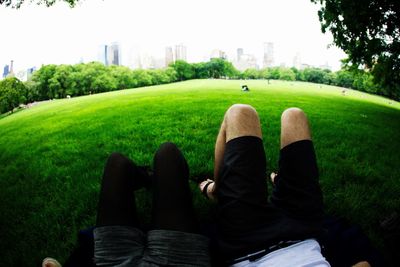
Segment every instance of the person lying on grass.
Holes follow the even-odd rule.
[[[97,221],[94,231],[94,263],[98,266],[210,266],[208,238],[200,234],[200,228],[192,204],[192,198],[189,183],[189,169],[186,161],[180,150],[172,143],[163,143],[155,154],[153,163],[154,171],[151,175],[122,154],[114,153],[109,157],[104,170],[98,206]],[[151,187],[153,192],[152,215],[152,229],[146,233],[140,225],[136,211],[135,198],[135,191],[144,187]],[[60,267],[54,259],[45,259],[42,267]]]
[[[200,188],[207,197],[217,200],[218,251],[214,254],[221,259],[219,266],[330,266],[321,253],[320,245],[317,240],[322,231],[322,194],[319,186],[317,165],[308,122],[304,112],[297,108],[292,108],[283,112],[282,117],[280,166],[278,175],[271,176],[275,185],[270,202],[267,200],[266,161],[259,118],[253,107],[246,105],[233,105],[226,113],[215,145],[215,181],[208,180],[200,184]],[[129,159],[118,153],[114,153],[109,157],[104,170],[98,207],[97,226],[94,232],[94,259],[97,266],[210,266],[208,239],[200,234],[199,225],[194,212],[188,180],[189,172],[187,163],[179,149],[173,143],[164,143],[154,157],[154,173],[151,180],[149,175]],[[153,190],[152,229],[146,234],[140,227],[136,212],[134,193],[137,189],[151,186]],[[365,262],[359,262],[354,266],[371,266]],[[59,266],[52,262],[46,262],[46,267]]]
[[[297,108],[291,108],[284,111],[281,118],[281,146],[278,175],[274,173],[270,176],[275,185],[269,202],[267,197],[266,160],[259,117],[255,109],[248,105],[235,104],[228,109],[223,120],[216,142],[215,148],[214,181],[209,179],[199,184],[200,189],[208,198],[217,200],[217,245],[219,254],[223,260],[223,264],[234,266],[331,266],[321,254],[321,247],[317,240],[323,234],[322,221],[324,214],[317,164],[308,121],[304,112]],[[370,266],[367,261],[356,263],[356,266]]]

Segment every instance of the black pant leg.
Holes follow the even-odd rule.
[[[99,200],[97,218],[97,226],[101,226],[120,225],[137,227],[138,225],[134,192],[135,180],[140,178],[136,165],[129,159],[121,154],[117,153],[112,153],[105,166],[102,182]]]
[[[152,224],[154,229],[172,230],[193,233],[197,233],[199,229],[192,202],[192,197],[189,185],[189,170],[188,165],[181,151],[172,143],[163,143],[156,153],[154,159],[153,201],[153,205]]]

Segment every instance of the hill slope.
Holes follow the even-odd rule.
[[[302,108],[309,116],[319,164],[321,184],[327,209],[330,213],[345,217],[362,226],[378,245],[381,240],[377,228],[379,221],[400,207],[400,171],[398,167],[400,160],[400,104],[383,98],[349,90],[346,96],[342,96],[340,88],[305,83],[272,81],[269,85],[264,81],[196,80],[166,85],[113,92],[89,96],[45,102],[31,108],[0,119],[0,250],[3,256],[1,265],[10,266],[35,266],[46,256],[64,259],[74,245],[77,231],[94,224],[100,179],[106,158],[112,151],[118,151],[128,156],[139,164],[149,165],[156,149],[162,142],[173,141],[182,149],[189,163],[192,177],[212,173],[214,144],[225,110],[234,103],[245,103],[253,105],[259,113],[262,123],[269,172],[276,170],[279,150],[280,113],[287,108],[294,106]],[[208,204],[195,191],[195,203],[203,217],[207,210]],[[139,202],[143,216],[149,204],[144,191]],[[246,82],[251,92],[242,92],[240,86]]]

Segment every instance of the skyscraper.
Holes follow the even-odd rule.
[[[237,61],[240,61],[243,54],[244,53],[243,48],[238,48],[237,51]]]
[[[180,44],[175,46],[175,60],[182,60],[187,61],[186,48],[187,47],[182,44]]]
[[[173,50],[172,47],[168,46],[167,48],[166,46],[165,53],[165,62],[166,66],[170,66],[168,65],[174,62]]]
[[[30,78],[35,71],[36,71],[36,67],[34,66],[35,67],[28,68],[27,71],[27,79],[31,79]]]
[[[13,64],[14,62],[15,61],[11,60],[10,68],[8,76],[14,76],[14,68]]]
[[[301,67],[302,62],[301,61],[301,57],[300,52],[297,52],[293,59],[293,67],[297,68],[295,69],[300,69]]]
[[[274,46],[272,42],[268,42],[264,43],[264,51],[263,66],[264,68],[268,67],[272,67],[274,63]]]
[[[98,57],[98,61],[102,63],[107,66],[112,65],[121,65],[121,54],[120,45],[115,42],[109,45],[101,45],[99,49]]]
[[[108,46],[107,56],[107,60],[109,65],[121,65],[121,54],[120,45],[117,43],[115,42]]]
[[[214,49],[211,53],[210,58],[211,59],[215,58],[226,59],[227,57],[226,53],[223,51],[218,49]]]
[[[108,45],[100,45],[98,51],[98,61],[102,63],[107,66],[108,64]]]
[[[235,68],[241,71],[244,71],[249,68],[258,69],[259,67],[257,63],[257,58],[252,54],[245,54],[243,48],[238,48],[237,51],[237,59],[232,62]]]
[[[3,73],[2,77],[5,78],[8,76],[9,72],[9,65],[7,64],[4,66]]]

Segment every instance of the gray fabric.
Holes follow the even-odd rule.
[[[136,228],[125,226],[105,226],[96,228],[94,231],[95,248],[94,253],[95,262],[97,266],[116,266],[120,267],[131,266],[138,266],[142,267],[153,266],[210,266],[209,247],[209,239],[201,235],[176,231],[164,230],[155,230],[149,231],[147,237],[143,232]]]

